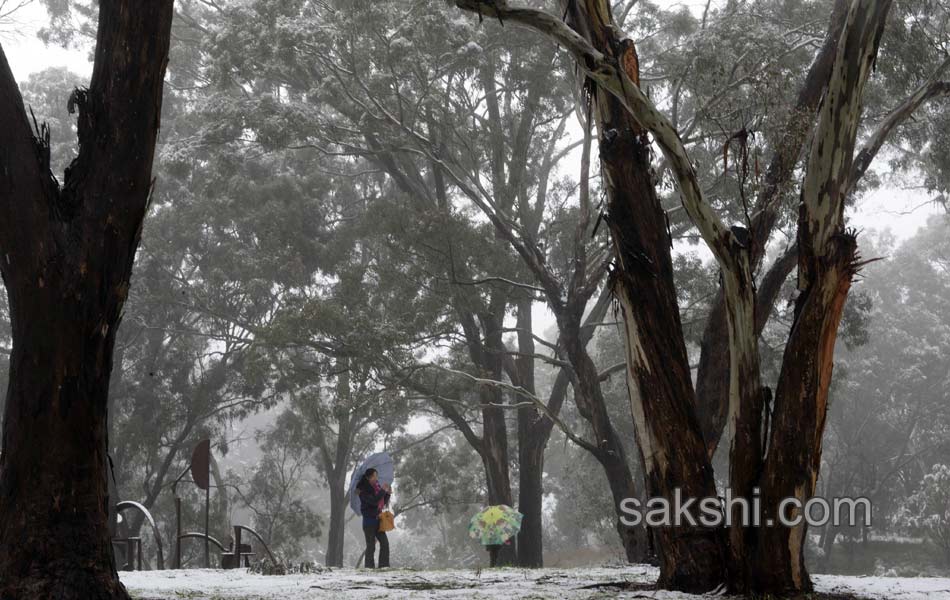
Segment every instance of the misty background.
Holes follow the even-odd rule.
[[[399,516],[391,543],[395,565],[464,567],[484,561],[483,551],[465,532],[469,517],[486,503],[485,470],[458,419],[479,430],[478,388],[458,313],[458,286],[532,306],[537,396],[549,396],[561,366],[550,347],[558,338],[557,323],[533,289],[538,283],[473,202],[455,191],[439,198],[439,169],[418,152],[416,144],[433,144],[448,165],[477,182],[498,154],[524,160],[525,193],[538,199],[537,236],[554,270],[565,273],[578,209],[583,130],[578,121],[571,63],[541,37],[520,29],[515,56],[502,51],[512,39],[440,3],[383,2],[354,14],[306,3],[257,0],[221,3],[186,0],[178,4],[155,170],[156,184],[116,350],[111,411],[111,457],[120,499],[144,503],[158,520],[168,557],[175,531],[171,483],[183,470],[198,439],[212,438],[212,535],[227,541],[230,522],[254,526],[285,562],[325,562],[331,521],[331,493],[368,452],[386,449],[398,460],[394,502]],[[813,528],[809,556],[815,573],[950,575],[950,221],[946,196],[950,180],[950,119],[946,100],[936,100],[902,129],[874,164],[847,212],[865,258],[873,258],[849,298],[838,349],[818,493],[825,496],[868,496],[875,506],[871,528]],[[765,133],[751,137],[749,181],[741,181],[720,162],[724,141],[740,126],[766,133],[787,102],[782,93],[802,76],[827,21],[825,2],[763,0],[728,9],[705,2],[639,2],[627,15],[641,51],[643,79],[655,101],[669,111],[675,86],[689,86],[677,108],[681,122],[694,121],[691,151],[712,197],[745,184],[754,190],[758,162],[767,152]],[[28,2],[22,8],[0,1],[0,37],[29,107],[52,131],[53,172],[59,174],[75,154],[75,118],[66,112],[70,91],[90,77],[91,17],[81,4]],[[543,454],[545,565],[570,566],[622,560],[608,483],[597,461],[565,433],[589,439],[591,427],[568,400]],[[696,353],[718,272],[681,210],[668,178],[663,192],[677,242],[675,264],[690,352]],[[892,88],[926,75],[927,64],[914,73],[915,54],[947,12],[922,19],[923,2],[904,7],[921,24],[915,35],[888,39],[866,112],[878,116],[893,104]],[[624,376],[610,369],[625,359],[614,308],[598,324],[590,346],[613,423],[626,442],[629,457],[637,456]],[[763,336],[763,360],[778,366],[791,317],[791,282]],[[531,143],[497,145],[490,122],[512,133],[527,110],[535,114]],[[484,105],[480,63],[488,60],[505,99],[495,116]],[[354,565],[363,548],[359,520],[345,509],[344,565]],[[185,530],[201,529],[203,494],[182,483]],[[438,367],[438,394],[409,385],[395,374]],[[794,205],[789,204],[783,234],[772,240],[775,255],[794,237]],[[515,410],[506,410],[514,483],[518,442]],[[143,537],[147,561],[154,567],[154,543],[138,518],[123,524]],[[607,244],[606,228],[593,226],[588,240],[593,258]],[[407,191],[418,184],[447,212],[433,211]],[[401,126],[381,127],[363,113],[387,110]],[[439,135],[420,140],[405,114],[428,126]],[[198,565],[201,544],[185,542],[186,560]],[[675,76],[687,67],[702,73],[685,84]],[[596,163],[588,172],[597,204],[599,174]],[[8,319],[2,319],[1,344],[9,351]],[[529,107],[523,103],[529,87],[537,90]],[[419,181],[396,182],[395,171]],[[517,329],[512,310],[504,323]]]

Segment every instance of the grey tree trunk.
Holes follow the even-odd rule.
[[[346,480],[333,481],[330,487],[330,512],[325,563],[327,567],[343,567],[345,529],[348,504],[346,494]]]

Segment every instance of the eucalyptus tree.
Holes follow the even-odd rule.
[[[637,47],[615,26],[610,4],[599,0],[562,3],[559,16],[502,2],[457,0],[457,6],[503,22],[523,23],[556,39],[575,57],[598,129],[608,197],[608,219],[618,261],[614,287],[624,309],[632,407],[651,494],[672,498],[674,488],[693,498],[716,495],[706,444],[715,436],[705,434],[697,411],[673,284],[669,230],[651,173],[650,136],[660,149],[687,216],[713,254],[721,271],[725,342],[729,359],[716,380],[726,383],[732,495],[748,498],[760,487],[765,515],[774,516],[782,498],[793,497],[804,503],[812,496],[819,469],[835,338],[852,279],[861,265],[854,232],[845,228],[844,211],[847,198],[890,132],[927,100],[946,92],[939,79],[946,62],[939,47],[929,49],[936,69],[872,131],[864,148],[856,148],[865,88],[880,47],[891,3],[859,0],[836,3],[828,29],[771,159],[759,199],[750,207],[742,187],[738,199],[747,216],[741,227],[727,225],[704,191],[680,132],[643,92]],[[725,580],[735,590],[780,593],[808,590],[811,584],[803,561],[806,526],[743,528],[736,518],[725,536],[704,527],[659,528],[656,535],[662,560],[660,585],[677,589],[707,590]],[[814,129],[805,162],[793,263],[799,269],[795,313],[774,395],[761,381],[757,316],[768,314],[759,303],[770,304],[768,292],[757,293],[755,274],[777,219],[782,187],[789,186],[808,132]],[[758,287],[767,290],[769,271]],[[743,150],[740,165],[749,164]],[[785,280],[779,268],[774,279]]]
[[[238,351],[248,345],[248,336],[234,336],[217,322],[203,318],[190,306],[193,292],[200,288],[199,265],[202,248],[194,242],[201,238],[200,224],[196,221],[189,186],[198,183],[194,170],[184,174],[179,156],[166,156],[167,141],[195,134],[185,99],[173,92],[164,94],[164,128],[158,140],[157,172],[160,183],[152,189],[144,242],[137,255],[142,269],[124,310],[124,325],[117,335],[108,399],[109,483],[110,506],[120,499],[135,499],[154,511],[160,520],[170,520],[171,503],[158,501],[168,492],[167,482],[185,466],[189,450],[201,436],[219,433],[222,418],[238,416],[267,400],[240,377]],[[49,133],[50,166],[55,172],[75,158],[76,150],[69,138],[76,133],[76,118],[66,110],[74,104],[69,92],[84,79],[59,67],[33,74],[23,86],[24,101],[36,121],[44,124]],[[46,36],[82,46],[95,34],[96,11],[76,2],[63,7],[81,14],[78,27],[60,25],[45,31]],[[130,536],[138,533],[143,517],[136,512],[125,526]],[[179,82],[184,78],[176,72],[172,78]]]
[[[253,527],[284,564],[291,564],[303,554],[304,539],[321,537],[323,520],[302,492],[309,480],[308,473],[312,456],[307,450],[305,427],[299,416],[290,411],[285,411],[278,416],[270,427],[256,435],[262,451],[260,460],[242,473],[228,472],[228,488],[251,513]]]
[[[350,476],[360,461],[374,450],[380,442],[385,442],[408,418],[406,404],[398,396],[374,385],[366,369],[358,369],[355,361],[348,358],[337,359],[328,375],[336,379],[335,384],[325,391],[311,384],[297,387],[292,394],[291,410],[301,420],[304,437],[303,445],[311,454],[329,488],[330,508],[325,562],[327,566],[343,566],[345,531],[349,509],[348,488]]]
[[[105,1],[99,4],[99,26],[93,73],[89,88],[75,90],[72,106],[79,111],[79,154],[67,169],[62,186],[51,174],[46,133],[33,129],[5,57],[0,49],[0,118],[6,137],[0,148],[2,209],[0,239],[3,278],[8,291],[13,337],[0,474],[2,524],[0,528],[0,595],[11,597],[81,598],[128,598],[115,570],[107,521],[109,501],[106,478],[107,399],[115,339],[151,187],[151,165],[160,116],[162,86],[167,58],[173,3],[155,2],[133,10],[129,3]],[[57,444],[37,444],[44,439],[56,439]]]
[[[482,507],[481,499],[486,493],[485,479],[477,476],[481,468],[480,458],[473,452],[462,434],[450,423],[419,434],[404,434],[394,438],[389,451],[396,461],[399,479],[396,502],[393,507],[400,528],[409,536],[407,542],[401,544],[400,555],[406,554],[411,562],[425,567],[454,568],[470,564],[473,556],[482,555],[483,550],[466,534],[471,515]]]

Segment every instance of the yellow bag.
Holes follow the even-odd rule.
[[[379,532],[387,532],[395,529],[394,519],[394,515],[392,512],[387,510],[379,514]]]

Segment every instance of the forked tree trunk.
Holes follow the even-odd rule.
[[[152,159],[159,121],[163,77],[167,60],[172,1],[140,2],[101,0],[94,70],[89,91],[77,90],[74,98],[79,110],[79,156],[67,171],[62,191],[49,174],[49,146],[35,140],[5,55],[0,51],[0,239],[0,267],[8,292],[13,338],[0,463],[0,598],[89,599],[124,599],[129,597],[117,576],[108,528],[107,443],[107,401],[116,331],[129,287],[131,271],[150,192]]]
[[[573,32],[556,17],[544,12],[485,1],[455,0],[460,8],[522,22],[546,33],[567,47],[590,80],[601,137],[610,226],[618,260],[615,285],[625,314],[628,374],[633,410],[651,494],[670,497],[669,491],[677,486],[685,497],[706,497],[715,491],[702,433],[693,409],[692,394],[672,280],[669,251],[659,252],[670,240],[658,203],[642,201],[655,196],[648,174],[648,145],[637,124],[648,126],[677,176],[684,207],[723,269],[730,352],[729,413],[734,434],[732,483],[743,495],[757,479],[762,488],[763,519],[775,519],[781,499],[793,497],[803,506],[813,495],[818,473],[836,335],[857,262],[855,234],[843,230],[844,201],[853,177],[854,148],[864,87],[876,56],[891,0],[852,0],[837,48],[802,188],[797,244],[800,293],[778,383],[772,421],[765,421],[757,361],[755,303],[750,254],[734,230],[728,230],[704,201],[686,151],[672,126],[639,89],[635,50],[612,28],[610,4],[602,0],[566,0],[560,7]],[[805,524],[789,527],[767,523],[749,532],[730,531],[733,548],[729,577],[723,573],[725,545],[715,532],[687,528],[655,530],[662,561],[660,587],[703,590],[725,579],[731,587],[772,594],[798,594],[812,587],[804,564]],[[608,90],[638,121],[624,120],[624,111],[611,108]],[[759,437],[769,425],[768,447],[763,449]],[[641,192],[629,199],[620,195],[634,190]],[[761,479],[754,475],[761,464]]]
[[[774,142],[775,152],[765,172],[764,185],[756,198],[751,225],[749,251],[752,270],[757,270],[765,256],[767,244],[787,198],[794,190],[793,176],[807,139],[813,128],[817,108],[827,86],[838,43],[848,10],[849,0],[835,0],[825,40],[810,68],[778,138]],[[725,375],[730,367],[729,336],[724,288],[720,286],[707,318],[702,338],[696,384],[697,410],[710,458],[714,455],[725,427],[729,409],[729,380]],[[761,335],[784,282],[797,264],[796,247],[773,264],[758,284],[755,331],[757,336]]]

